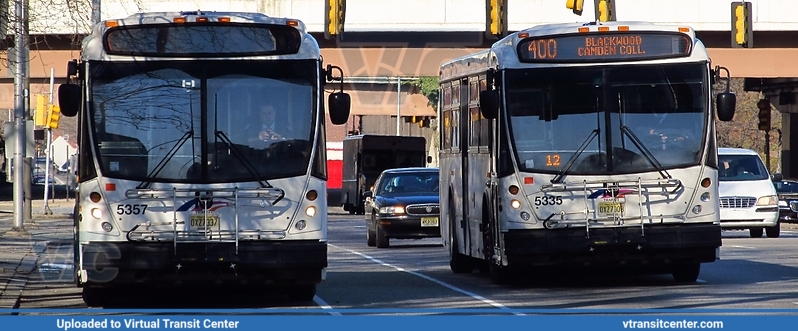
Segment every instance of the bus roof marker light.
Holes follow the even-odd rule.
[[[606,26],[600,26],[599,28],[598,26],[598,31],[601,32],[609,32],[610,30],[610,28]]]
[[[299,25],[298,22],[299,21],[293,20],[287,20],[286,23],[286,25],[290,26],[295,27]]]
[[[223,23],[227,23],[231,22],[230,17],[219,17],[218,20],[218,22]]]
[[[203,17],[198,17],[196,18],[196,22],[207,22],[209,21],[208,17],[207,17],[201,16]]]
[[[589,27],[579,27],[578,30],[578,32],[582,33],[586,33],[590,31]]]
[[[118,21],[114,20],[110,21],[105,21],[105,26],[109,28],[111,27],[115,27],[119,25]]]
[[[629,26],[618,26],[618,31],[628,32],[629,30]]]
[[[529,37],[529,33],[523,32],[519,33],[518,34],[518,38],[525,38]]]
[[[184,23],[186,22],[186,18],[184,17],[175,17],[173,20],[174,23]]]
[[[688,33],[690,32],[690,28],[688,27],[679,27],[678,30],[679,32]]]

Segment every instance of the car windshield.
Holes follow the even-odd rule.
[[[409,193],[425,193],[438,194],[439,188],[438,173],[427,172],[421,173],[393,173],[385,174],[379,182],[379,186],[377,192],[378,195],[387,195]]]
[[[798,193],[798,182],[792,181],[774,181],[773,183],[775,188],[778,193]]]
[[[740,181],[761,180],[768,179],[769,176],[761,160],[758,155],[719,155],[719,181]]]

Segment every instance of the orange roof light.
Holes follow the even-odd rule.
[[[208,17],[201,16],[196,18],[196,22],[208,22]]]
[[[112,21],[105,21],[105,26],[110,28],[111,27],[115,27],[119,25],[118,21],[114,20]]]
[[[598,26],[598,31],[601,32],[606,32],[610,31],[610,28],[606,26],[600,26],[599,28]]]
[[[686,33],[690,32],[690,28],[688,27],[679,27],[678,30],[680,32]]]
[[[578,32],[582,33],[586,33],[589,32],[589,28],[587,27],[579,27],[578,30]]]
[[[518,36],[520,38],[525,38],[529,37],[529,33],[523,32],[521,33],[519,33]]]
[[[629,31],[629,26],[618,26],[618,31],[623,31],[625,32]]]
[[[184,23],[186,22],[186,18],[184,17],[175,17],[173,20],[174,23]]]
[[[295,27],[299,25],[298,21],[294,20],[287,20],[286,23],[286,25]]]
[[[225,23],[229,23],[230,21],[230,17],[219,17],[218,20],[218,22]]]

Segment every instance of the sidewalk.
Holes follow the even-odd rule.
[[[10,309],[17,308],[20,296],[27,283],[29,275],[35,270],[39,256],[44,252],[50,242],[71,240],[73,235],[72,228],[73,224],[72,215],[75,200],[56,199],[48,202],[52,215],[44,215],[43,200],[32,200],[32,220],[28,221],[23,224],[24,231],[11,231],[14,223],[13,207],[13,201],[0,201],[0,309]]]

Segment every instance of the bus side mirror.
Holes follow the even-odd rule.
[[[479,95],[480,108],[483,116],[487,119],[493,119],[497,118],[498,111],[499,107],[499,98],[498,91],[492,90],[482,90]]]
[[[774,173],[772,176],[772,181],[777,182],[779,182],[783,180],[783,174],[779,173]]]
[[[345,124],[347,121],[349,116],[351,103],[351,99],[350,95],[344,92],[334,92],[329,95],[328,100],[328,107],[330,119],[333,124],[338,125]]]
[[[58,89],[58,101],[61,112],[61,114],[67,117],[71,117],[75,116],[78,112],[80,108],[81,93],[81,89],[80,85],[72,84],[61,84]]]
[[[736,97],[734,93],[728,92],[722,92],[718,93],[716,101],[716,107],[718,119],[722,121],[731,121],[734,115],[736,104]]]

